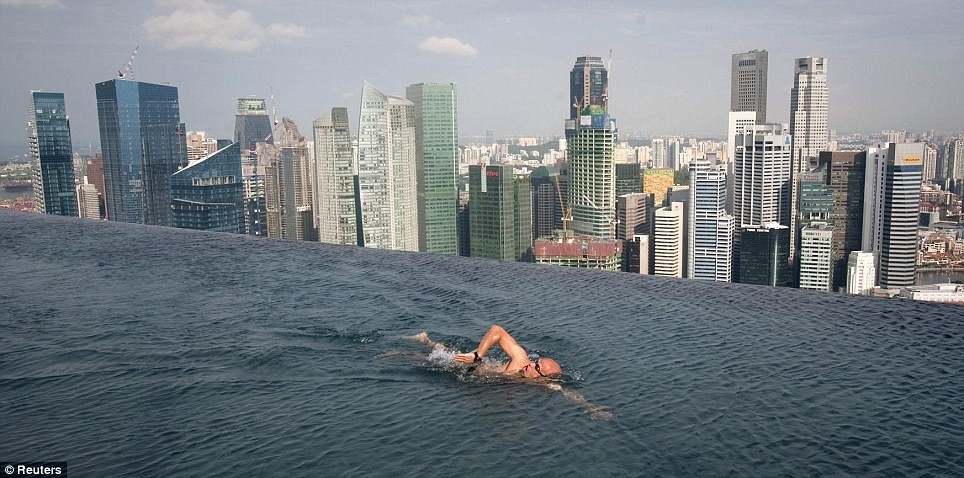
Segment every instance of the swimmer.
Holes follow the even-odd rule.
[[[454,360],[463,363],[469,364],[481,362],[488,350],[494,345],[499,345],[511,360],[502,368],[501,373],[511,376],[529,379],[556,379],[561,377],[562,369],[556,361],[548,358],[539,358],[533,363],[529,358],[527,353],[505,329],[498,325],[492,325],[481,340],[477,349],[471,353],[456,354]]]
[[[558,363],[551,359],[541,358],[534,362],[529,359],[525,350],[501,327],[497,325],[492,325],[481,341],[478,348],[472,352],[454,355],[454,360],[461,363],[478,365],[483,373],[493,373],[504,374],[511,377],[520,377],[533,380],[529,383],[539,384],[560,392],[567,398],[585,407],[593,419],[609,420],[613,418],[613,413],[602,407],[591,403],[579,393],[565,389],[554,380],[561,378],[562,370]],[[482,359],[487,351],[496,343],[510,356],[510,361],[504,367],[500,364],[490,368],[490,364],[484,363]],[[409,338],[432,347],[437,350],[447,350],[444,345],[431,340],[425,331]]]

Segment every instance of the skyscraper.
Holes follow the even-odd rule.
[[[357,244],[357,234],[354,179],[357,173],[353,158],[348,111],[345,107],[336,107],[331,110],[330,114],[318,118],[313,122],[315,157],[314,205],[315,213],[315,224],[318,230],[319,241],[327,243],[352,245]]]
[[[171,177],[172,213],[172,225],[176,227],[208,231],[235,233],[240,234],[244,232],[244,195],[241,166],[241,152],[239,143],[233,142],[214,153],[199,160],[191,162],[188,167],[179,170]]]
[[[310,165],[307,141],[299,132],[294,120],[283,118],[272,130],[273,143],[258,142],[257,147],[258,161],[265,169],[265,205],[268,237],[292,240],[313,240],[314,228],[311,210],[313,201],[310,185]]]
[[[385,95],[366,81],[363,86],[358,135],[358,178],[357,201],[360,205],[362,244],[366,247],[385,249],[418,251],[417,181],[416,177],[414,104],[407,99]]]
[[[745,269],[739,264],[743,257],[752,257],[757,251],[743,251],[742,231],[747,228],[759,228],[766,224],[778,224],[789,227],[791,210],[790,198],[791,188],[790,178],[791,150],[791,139],[782,124],[752,125],[732,138],[734,146],[734,155],[731,162],[733,170],[733,192],[732,207],[735,224],[734,245],[734,280],[745,282],[740,275]],[[788,242],[780,251],[788,252],[790,232],[783,231],[767,237],[786,238]],[[748,279],[760,284],[765,279],[758,273],[756,278]],[[784,280],[781,275],[774,283]]]
[[[469,167],[469,182],[470,206],[469,223],[471,256],[508,261],[518,261],[526,259],[531,252],[532,243],[531,228],[531,198],[529,177],[515,177],[512,165],[474,165]]]
[[[650,193],[654,195],[654,205],[658,207],[663,207],[669,191],[672,189],[675,177],[674,170],[666,168],[662,168],[656,169],[651,168],[642,170],[642,192],[646,193]]]
[[[458,123],[457,92],[455,83],[417,83],[406,88],[406,97],[413,103],[416,143],[415,159],[417,180],[418,222],[418,242],[420,251],[457,256],[458,250],[457,225],[458,191]]]
[[[569,119],[576,120],[585,113],[585,109],[595,106],[601,107],[604,111],[608,111],[608,72],[600,57],[594,56],[579,56],[576,61],[570,73],[570,115]]]
[[[875,286],[876,280],[875,254],[870,252],[854,251],[849,254],[846,271],[847,269],[846,291],[850,294],[869,295]]]
[[[924,143],[890,143],[868,151],[868,156],[865,183],[865,196],[863,238],[863,251],[877,253],[880,288],[891,289],[913,286],[915,281],[919,211]]]
[[[565,191],[559,182],[559,173],[549,166],[539,166],[534,169],[530,176],[532,191],[532,217],[534,238],[551,237],[554,231],[562,228],[562,209],[564,202]]]
[[[271,143],[271,123],[264,98],[248,97],[246,98],[238,98],[234,137],[234,141],[239,143],[243,156],[246,152],[254,150],[258,142]]]
[[[833,236],[833,256],[834,268],[832,290],[836,291],[847,287],[847,263],[852,252],[862,250],[862,232],[864,213],[864,188],[867,152],[820,152],[819,163],[827,165],[826,178],[833,197],[833,204],[829,217],[830,222],[834,223]]]
[[[766,124],[768,58],[768,52],[764,50],[753,50],[749,52],[732,54],[731,81],[731,103],[730,112],[754,112],[756,116],[755,120],[756,124]]]
[[[115,79],[95,84],[101,144],[103,155],[107,219],[116,221],[171,226],[171,198],[170,177],[178,168],[187,164],[187,153],[184,124],[180,123],[178,94],[177,87],[120,79]]]
[[[654,275],[661,276],[683,278],[683,265],[684,249],[683,245],[684,227],[683,212],[684,204],[680,202],[672,202],[669,206],[656,210],[653,240],[653,263]]]
[[[78,216],[78,208],[72,160],[72,149],[69,120],[65,110],[65,102],[63,93],[56,93],[33,91],[30,96],[27,127],[29,145],[34,167],[34,190],[36,210],[43,213],[68,216]]]
[[[687,245],[688,269],[687,277],[696,279],[731,282],[732,276],[734,217],[726,213],[725,207],[726,197],[726,172],[711,169],[709,161],[703,160],[695,160],[690,163],[690,196],[688,207],[690,208]]]
[[[831,291],[833,266],[833,226],[825,222],[813,221],[802,228],[800,238],[799,271],[799,288],[804,289],[827,291]]]
[[[608,114],[608,72],[599,57],[584,56],[577,59],[570,76],[570,90],[571,94],[570,117],[565,123],[567,151],[568,181],[568,204],[572,209],[572,228],[576,233],[599,237],[611,237],[613,216],[615,205],[615,163],[614,159],[615,123]]]
[[[741,247],[739,251],[740,283],[785,287],[789,285],[788,249],[789,245],[789,226],[772,222],[759,225],[748,225],[741,228]]]
[[[827,150],[829,138],[828,116],[829,112],[829,93],[827,83],[827,58],[806,57],[795,59],[794,82],[791,91],[790,120],[790,133],[792,137],[793,163],[791,204],[796,208],[798,201],[798,183],[800,175],[808,170],[820,151]],[[791,259],[795,258],[796,240],[795,235],[791,235]],[[791,230],[797,230],[795,214],[792,218]]]

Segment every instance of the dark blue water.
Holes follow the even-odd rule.
[[[67,461],[70,476],[484,476],[824,476],[964,476],[964,307],[750,286],[717,284],[429,255],[378,251],[17,213],[0,214],[0,461]],[[505,326],[529,351],[556,358],[566,370],[565,394],[541,386],[479,379],[431,356],[428,348],[401,337],[421,332],[467,351],[493,321]]]

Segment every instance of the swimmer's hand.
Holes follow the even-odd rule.
[[[475,362],[475,353],[462,353],[454,355],[454,360],[461,363],[471,364]]]

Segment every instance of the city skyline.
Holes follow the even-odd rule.
[[[768,121],[788,123],[794,57],[820,56],[833,62],[830,128],[839,131],[964,129],[964,95],[955,79],[964,74],[964,34],[953,24],[964,6],[950,1],[922,2],[900,5],[854,2],[843,5],[786,5],[780,13],[733,11],[724,5],[655,4],[644,9],[630,2],[605,2],[607,20],[579,35],[570,34],[583,18],[579,2],[556,2],[459,4],[370,2],[359,5],[326,5],[326,16],[314,15],[315,3],[292,2],[281,9],[253,1],[220,2],[142,1],[111,5],[45,0],[1,0],[0,38],[6,46],[0,56],[7,68],[1,83],[5,104],[16,106],[30,89],[65,92],[76,152],[98,147],[95,99],[90,85],[114,78],[136,45],[141,48],[133,66],[135,80],[177,86],[181,92],[182,116],[189,129],[230,138],[236,98],[251,95],[268,98],[273,90],[278,114],[306,125],[335,106],[346,106],[356,124],[361,91],[357,86],[364,79],[393,92],[417,82],[453,82],[459,85],[460,135],[479,138],[490,128],[499,136],[515,134],[562,135],[561,118],[566,116],[568,87],[562,76],[575,56],[592,54],[611,62],[611,111],[624,134],[725,133],[731,54],[760,48],[769,51]],[[0,158],[25,152],[23,107],[9,107],[0,114]],[[522,106],[524,114],[505,115],[506,108]],[[493,95],[492,84],[514,84]],[[505,33],[492,36],[493,24]],[[878,28],[895,22],[903,28]],[[37,32],[63,32],[41,37]]]

